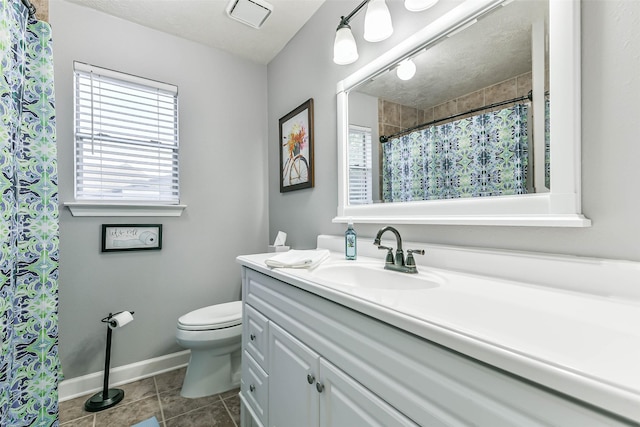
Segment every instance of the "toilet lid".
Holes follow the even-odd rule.
[[[178,325],[181,329],[196,330],[201,330],[220,329],[238,325],[242,323],[242,301],[235,301],[226,303],[218,304],[206,307],[192,311],[182,316],[178,320]]]

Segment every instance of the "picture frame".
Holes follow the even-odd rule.
[[[155,250],[160,250],[162,247],[162,224],[102,224],[102,241],[101,252]]]
[[[313,98],[310,98],[279,120],[279,128],[280,188],[281,193],[313,187],[314,183],[314,130]]]

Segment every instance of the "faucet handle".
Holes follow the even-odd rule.
[[[412,249],[408,249],[407,251],[406,266],[410,267],[414,267],[416,266],[414,257],[413,256],[414,253],[421,255],[425,255],[425,251],[421,249],[415,249],[417,250]]]
[[[393,248],[384,246],[378,245],[378,249],[385,250],[387,250],[388,251],[386,256],[385,263],[388,264],[394,264]]]

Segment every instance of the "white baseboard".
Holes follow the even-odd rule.
[[[136,381],[186,366],[189,360],[190,354],[189,350],[182,351],[110,369],[109,380],[109,386],[116,386]],[[77,397],[100,391],[103,387],[104,375],[103,371],[98,372],[62,381],[59,385],[59,401],[69,400]]]

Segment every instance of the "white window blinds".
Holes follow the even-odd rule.
[[[372,203],[372,162],[371,129],[367,127],[349,125],[349,151],[348,155],[349,161],[349,202],[352,204],[367,204]]]
[[[178,132],[177,87],[162,83],[81,63],[74,61],[75,107],[75,138],[76,144],[75,167],[75,196],[77,201],[117,201],[121,202],[179,204]]]

